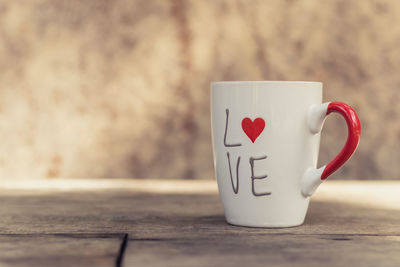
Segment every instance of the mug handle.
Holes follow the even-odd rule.
[[[320,184],[329,176],[342,166],[354,153],[359,143],[361,131],[361,127],[359,119],[354,109],[345,103],[337,102],[328,102],[321,104],[313,105],[309,108],[307,122],[309,128],[312,134],[316,134],[321,131],[325,118],[332,112],[336,112],[343,116],[346,121],[348,129],[348,133],[347,140],[344,146],[337,156],[326,165],[317,169],[311,168],[307,169],[302,178],[301,185],[301,192],[304,197],[308,197],[312,195]]]

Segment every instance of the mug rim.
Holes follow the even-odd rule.
[[[273,80],[269,81],[217,81],[211,82],[211,85],[226,84],[238,84],[243,83],[262,84],[271,84],[275,83],[280,84],[289,84],[287,83],[293,84],[295,83],[300,84],[323,84],[322,82],[314,81],[292,81]]]

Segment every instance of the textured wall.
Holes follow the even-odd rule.
[[[209,116],[209,82],[216,80],[315,80],[324,82],[324,99],[342,101],[353,105],[359,113],[363,128],[362,140],[356,156],[335,176],[341,178],[374,179],[400,177],[400,3],[394,0],[388,1],[307,0],[303,1],[204,1],[89,0],[33,1],[0,1],[0,179],[54,177],[106,177],[209,178],[213,177]],[[346,134],[344,123],[338,116],[331,116],[324,129],[320,159],[323,164],[338,152]]]

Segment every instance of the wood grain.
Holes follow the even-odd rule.
[[[121,241],[121,237],[114,235],[43,235],[39,234],[31,235],[0,235],[0,266],[59,266],[113,266],[113,265],[118,254]]]
[[[131,182],[127,180],[115,185],[109,190],[102,188],[81,190],[71,185],[68,190],[53,187],[45,191],[30,188],[14,190],[9,189],[0,196],[0,228],[3,233],[47,233],[128,233],[138,238],[150,238],[173,237],[201,235],[206,231],[217,235],[225,232],[238,234],[259,233],[333,234],[367,234],[396,235],[400,233],[400,188],[398,183],[368,182],[325,182],[312,200],[305,223],[300,227],[277,229],[258,229],[234,227],[226,224],[223,217],[223,210],[216,189],[215,181],[190,182],[180,181],[161,182],[146,180],[153,187],[139,186],[137,181]],[[200,187],[194,190],[196,184]]]
[[[222,237],[204,233],[204,237],[175,239],[152,239],[130,240],[126,253],[125,260],[126,266],[238,266],[370,266],[397,266],[400,262],[400,236],[384,236],[332,235],[311,235],[273,234],[256,234],[240,235],[226,234]]]
[[[397,266],[400,262],[400,182],[325,182],[311,201],[305,223],[299,227],[275,229],[265,229],[231,226],[226,223],[214,181],[177,181],[163,182],[155,180],[137,181],[122,180],[102,185],[102,180],[91,180],[98,187],[75,180],[66,185],[51,182],[38,188],[16,184],[0,184],[0,265],[24,266],[29,265],[51,266],[56,262],[63,266],[114,265],[124,234],[128,234],[128,244],[124,259],[125,266],[194,266],[242,266],[246,264],[256,266],[268,263],[281,266],[295,264],[299,266],[319,266],[323,264],[329,266]]]

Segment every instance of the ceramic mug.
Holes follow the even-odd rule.
[[[322,103],[322,82],[253,81],[239,81],[235,82],[214,82],[211,86],[211,112],[214,162],[219,190],[227,222],[234,225],[257,227],[289,227],[303,224],[310,198],[319,185],[350,158],[358,146],[361,130],[359,120],[355,111],[348,105],[338,102],[330,102]],[[319,150],[320,134],[325,117],[332,112],[340,113],[347,122],[348,132],[347,142],[338,155],[326,165],[320,168],[316,168]]]

